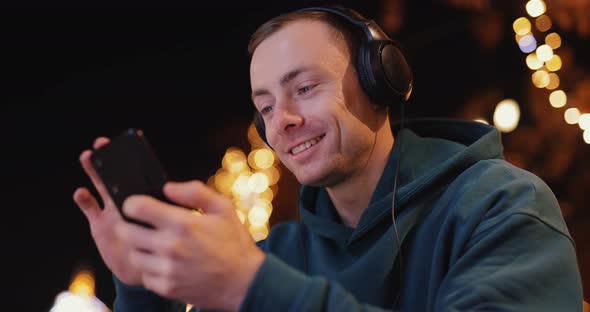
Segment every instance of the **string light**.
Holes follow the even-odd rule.
[[[527,2],[526,6],[526,10],[528,14],[532,17],[537,17],[545,13],[546,9],[546,6],[543,0],[531,0]]]
[[[531,76],[532,83],[538,88],[545,88],[552,91],[549,95],[549,102],[552,107],[557,108],[563,108],[567,103],[567,94],[562,90],[555,90],[560,87],[561,82],[559,76],[556,72],[560,70],[563,66],[561,57],[554,52],[562,46],[562,37],[556,32],[552,32],[544,36],[544,44],[537,45],[537,41],[534,35],[530,20],[525,17],[519,17],[513,23],[513,29],[515,33],[515,38],[519,48],[523,52],[528,54],[525,61],[528,68],[534,72]],[[551,18],[546,14],[547,8],[544,0],[531,0],[526,3],[525,7],[526,11],[530,17],[534,18],[534,23],[538,31],[543,32],[549,31],[552,26]],[[580,118],[582,123],[578,125],[584,130],[584,139],[586,143],[590,144],[587,138],[590,125],[590,117],[581,117],[589,114],[583,114],[576,108],[569,108],[564,113],[564,118],[567,124],[577,124]],[[506,116],[502,120],[508,120]]]
[[[556,90],[551,93],[549,97],[550,103],[554,108],[560,108],[566,105],[567,101],[567,97],[564,91],[560,90]]]
[[[222,159],[222,165],[213,176],[208,179],[207,184],[213,187],[218,191],[230,197],[236,206],[236,213],[240,221],[249,231],[253,239],[257,241],[267,238],[269,227],[268,223],[273,210],[272,201],[278,191],[277,184],[281,176],[278,167],[278,159],[273,151],[267,148],[259,136],[253,123],[249,126],[247,136],[252,150],[246,155],[240,148],[232,147],[227,149]]]
[[[511,99],[506,99],[498,103],[495,110],[493,117],[494,124],[500,131],[505,132],[510,132],[514,130],[517,126],[520,118],[520,110],[518,104],[515,100]]]

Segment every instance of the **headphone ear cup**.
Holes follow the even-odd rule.
[[[379,66],[380,70],[379,72],[383,74],[384,87],[390,90],[383,90],[391,94],[396,94],[401,97],[397,102],[403,102],[407,101],[412,90],[413,80],[411,69],[403,53],[393,41],[384,41],[379,48],[380,62]]]
[[[270,147],[270,146],[266,138],[266,133],[265,124],[260,112],[256,111],[254,114],[254,119],[253,117],[254,124],[259,136],[264,142],[266,144]]]
[[[394,42],[389,40],[382,40],[368,43],[362,52],[363,56],[362,62],[365,67],[363,71],[366,78],[367,92],[378,106],[382,107],[389,106],[396,106],[405,102],[409,97],[412,87],[412,72],[404,56]]]
[[[371,58],[372,57],[371,48],[367,43],[363,42],[360,47],[358,51],[356,68],[358,76],[359,81],[362,87],[365,92],[374,103],[379,106],[383,106],[384,101],[379,96],[377,92],[376,80],[374,74]]]

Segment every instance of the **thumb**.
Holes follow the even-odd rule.
[[[224,213],[228,211],[233,211],[234,207],[232,201],[228,198],[218,193],[202,182],[197,180],[184,182],[169,182],[164,185],[164,194],[172,201],[182,206],[194,209],[201,210],[205,213]]]

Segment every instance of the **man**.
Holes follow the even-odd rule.
[[[253,101],[265,130],[262,134],[286,166],[303,185],[299,200],[302,220],[275,226],[266,240],[256,246],[236,216],[231,201],[197,181],[167,184],[163,192],[174,205],[146,196],[130,196],[123,205],[125,214],[156,226],[152,229],[124,222],[89,162],[91,151],[82,152],[81,163],[104,201],[104,211],[85,188],[78,189],[73,196],[89,221],[92,234],[103,259],[114,274],[117,292],[115,311],[184,311],[184,302],[202,309],[254,311],[333,311],[388,310],[419,311],[446,310],[565,311],[582,310],[582,293],[574,246],[552,192],[537,177],[502,161],[499,132],[480,123],[435,120],[410,122],[393,136],[387,109],[367,93],[360,80],[358,63],[359,36],[351,22],[327,11],[302,11],[280,16],[263,25],[252,37],[250,71]],[[109,143],[106,137],[95,140],[94,149]],[[181,207],[202,209],[200,217]],[[396,226],[391,222],[393,200]]]

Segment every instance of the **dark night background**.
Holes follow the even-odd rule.
[[[129,127],[141,127],[150,139],[170,176],[176,180],[206,179],[221,166],[221,159],[227,147],[234,146],[247,150],[246,132],[253,110],[249,98],[249,59],[246,49],[249,35],[261,23],[273,16],[296,8],[329,2],[288,1],[200,2],[181,1],[128,3],[88,2],[23,2],[0,9],[0,125],[2,177],[2,252],[4,275],[1,294],[5,306],[0,310],[19,311],[48,311],[56,295],[68,287],[73,272],[80,267],[88,267],[96,273],[97,296],[110,307],[114,296],[110,275],[95,249],[84,217],[70,197],[77,186],[91,186],[77,161],[79,153],[90,146],[94,138],[100,135],[112,136]],[[502,21],[502,40],[492,49],[483,49],[472,32],[479,13],[451,6],[445,1],[405,1],[402,26],[393,34],[403,45],[414,68],[415,88],[408,109],[409,117],[432,116],[456,116],[471,96],[492,87],[502,89],[503,95],[525,102],[529,72],[514,40],[512,21],[525,14],[519,4],[492,2]],[[577,201],[567,219],[577,244],[582,272],[586,277],[589,267],[585,229],[588,222],[588,211]],[[288,174],[283,177],[271,223],[294,217],[292,198],[298,189]],[[380,21],[382,1],[342,1],[361,12]],[[588,62],[582,57],[588,50],[588,40],[564,31],[563,38],[573,47],[578,62]],[[578,163],[586,169],[589,145],[583,143],[580,132]],[[576,191],[563,191],[564,196],[581,197],[589,179],[584,179]],[[522,124],[530,119],[524,106]],[[588,63],[578,63],[586,71]],[[568,172],[582,169],[574,166]]]

